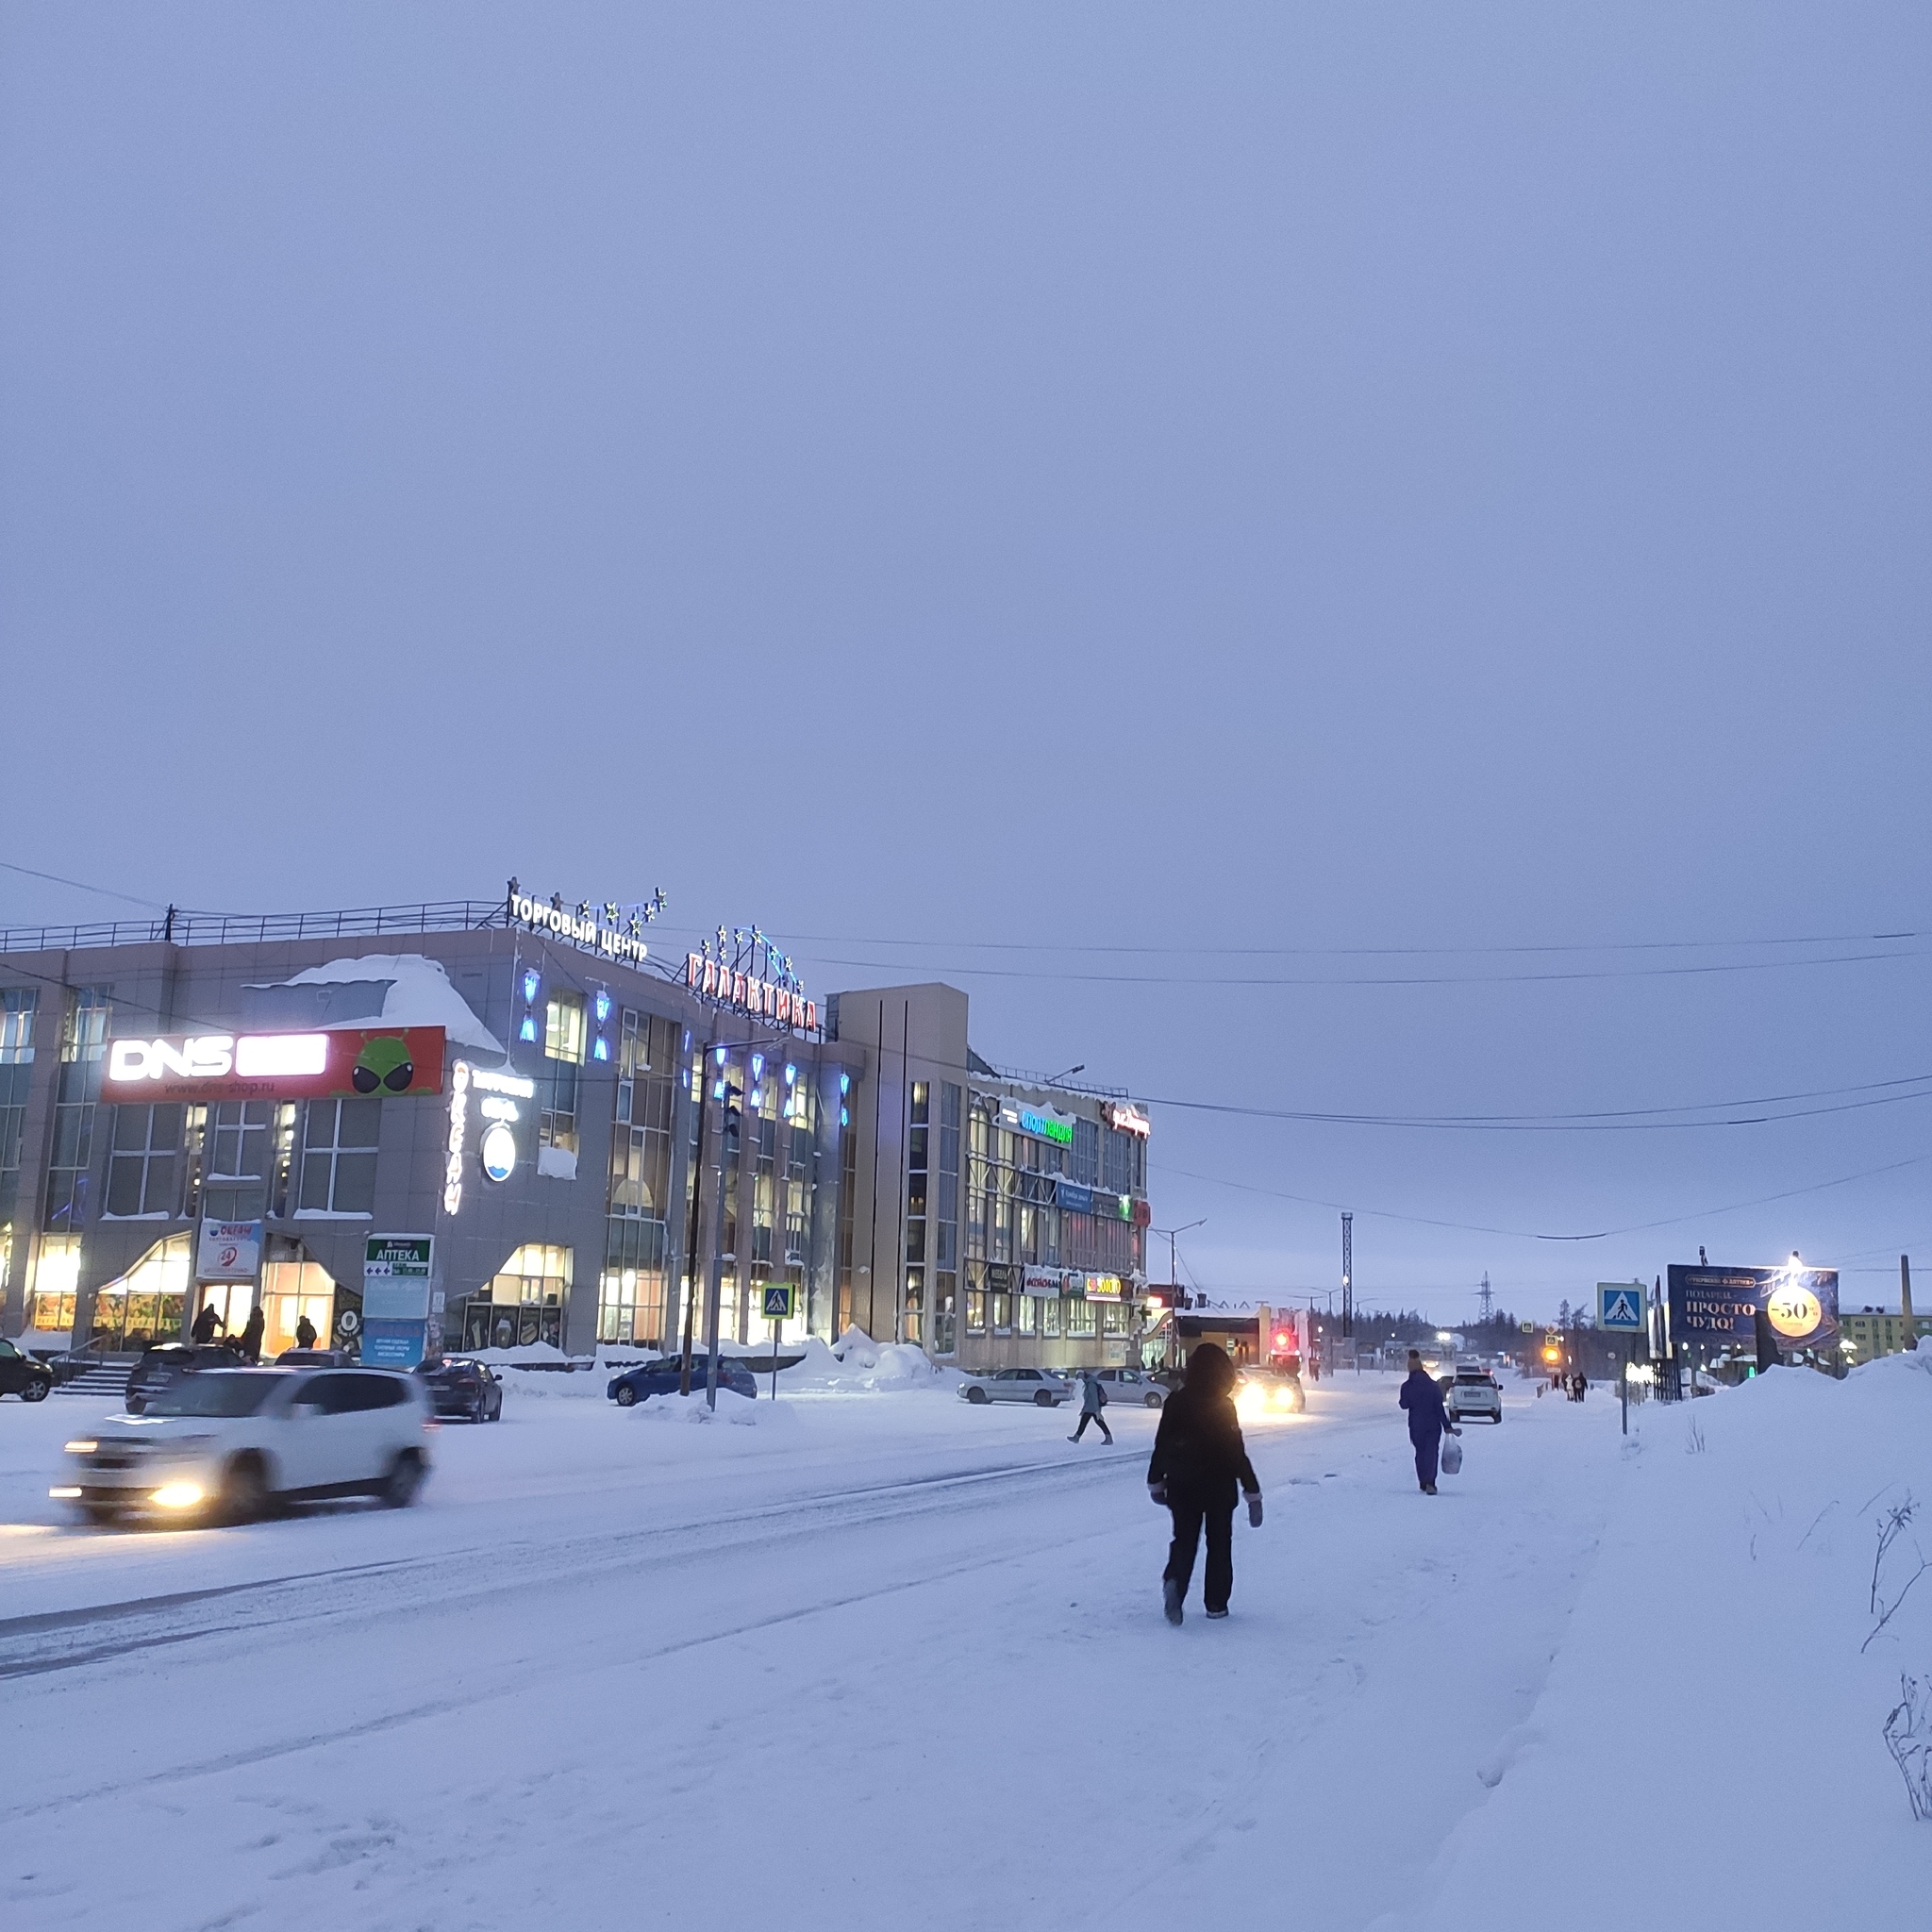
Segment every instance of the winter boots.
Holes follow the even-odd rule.
[[[1166,1578],[1163,1583],[1163,1604],[1166,1620],[1173,1625],[1178,1626],[1183,1623],[1182,1588],[1178,1581],[1173,1578]]]

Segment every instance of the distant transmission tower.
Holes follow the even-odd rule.
[[[1487,1324],[1491,1321],[1493,1313],[1493,1298],[1489,1276],[1485,1271],[1479,1293],[1480,1315],[1483,1323]]]

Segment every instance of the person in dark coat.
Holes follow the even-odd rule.
[[[220,1313],[212,1302],[204,1306],[195,1318],[191,1333],[192,1341],[198,1345],[207,1346],[213,1342],[217,1327],[225,1325]]]
[[[315,1348],[318,1340],[316,1328],[305,1312],[298,1320],[295,1331],[295,1342],[298,1347],[306,1350]]]
[[[258,1305],[251,1310],[238,1342],[241,1355],[247,1362],[258,1364],[265,1327],[265,1317],[262,1309]]]
[[[1090,1423],[1096,1424],[1106,1442],[1110,1446],[1113,1440],[1103,1412],[1107,1398],[1105,1388],[1094,1374],[1090,1371],[1082,1374],[1082,1398],[1079,1423],[1068,1441],[1078,1442]]]
[[[1449,1419],[1441,1387],[1424,1370],[1419,1350],[1410,1349],[1407,1357],[1408,1373],[1399,1394],[1400,1407],[1407,1412],[1409,1435],[1413,1448],[1416,1470],[1422,1493],[1437,1495],[1437,1477],[1441,1433],[1460,1434]]]
[[[1232,1586],[1231,1527],[1238,1488],[1247,1494],[1250,1524],[1258,1527],[1263,1520],[1260,1487],[1246,1452],[1233,1401],[1234,1367],[1224,1350],[1214,1343],[1201,1343],[1190,1357],[1185,1382],[1163,1405],[1147,1474],[1151,1498],[1171,1510],[1173,1534],[1163,1582],[1164,1611],[1169,1623],[1179,1625],[1202,1531],[1207,1530],[1207,1559],[1202,1596],[1209,1619],[1225,1618]]]

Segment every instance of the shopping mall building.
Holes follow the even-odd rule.
[[[539,901],[513,885],[502,901],[246,918],[176,914],[147,924],[0,934],[0,1329],[43,1355],[79,1346],[112,1355],[181,1335],[208,1304],[234,1331],[259,1307],[266,1352],[292,1345],[300,1323],[373,1360],[546,1342],[567,1351],[678,1346],[689,1308],[701,1342],[712,1282],[727,1343],[836,1337],[853,1324],[967,1367],[1139,1360],[1145,1328],[1146,1116],[1126,1095],[1000,1073],[969,1046],[967,995],[937,983],[809,996],[761,933],[729,933],[660,963],[648,908]]]

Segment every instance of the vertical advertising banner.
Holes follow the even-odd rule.
[[[366,1240],[360,1358],[371,1367],[414,1369],[428,1354],[434,1237],[426,1235],[373,1235]]]

